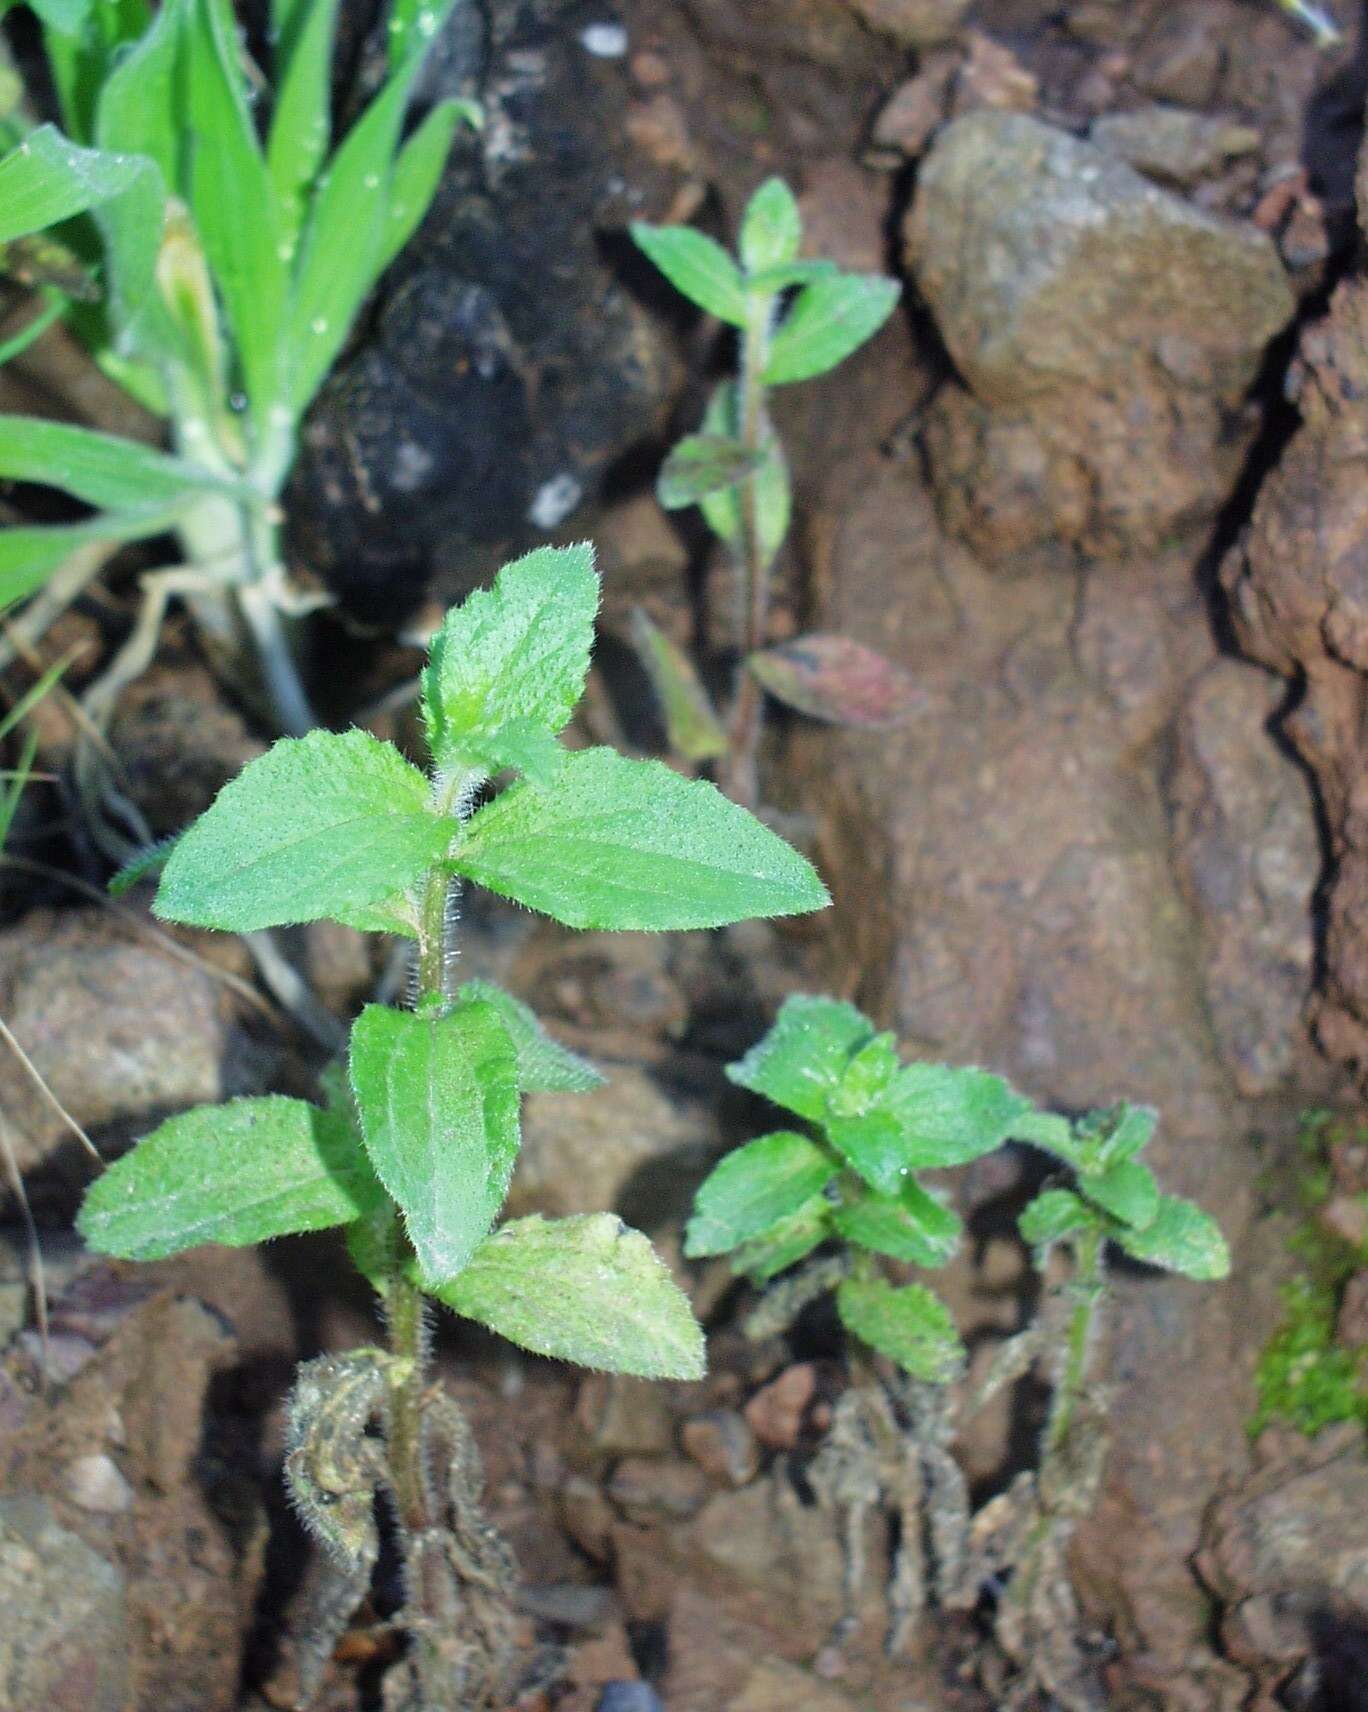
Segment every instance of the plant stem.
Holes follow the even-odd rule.
[[[740,586],[742,659],[731,720],[730,748],[724,770],[723,787],[742,806],[753,807],[758,799],[757,756],[763,726],[764,698],[762,687],[746,664],[746,657],[764,646],[768,636],[770,557],[761,538],[757,488],[759,474],[749,475],[740,485],[741,532],[737,555]],[[770,297],[753,301],[743,335],[739,381],[740,397],[739,439],[748,452],[758,455],[766,448],[771,432],[762,377],[767,362],[774,306]]]
[[[1075,1271],[1069,1287],[1075,1298],[1064,1349],[1063,1363],[1055,1388],[1044,1444],[1046,1461],[1056,1457],[1064,1450],[1086,1383],[1097,1314],[1103,1295],[1102,1257],[1103,1247],[1102,1232],[1088,1228],[1077,1236],[1075,1247]]]

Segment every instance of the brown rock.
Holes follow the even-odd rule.
[[[806,1412],[816,1393],[817,1375],[815,1365],[801,1362],[788,1368],[754,1395],[744,1409],[745,1420],[759,1442],[770,1449],[789,1450],[797,1445]]]
[[[116,1144],[174,1112],[260,1086],[264,1070],[245,1034],[237,1027],[226,991],[210,974],[154,945],[107,912],[84,909],[57,913],[33,912],[20,926],[0,935],[0,1011],[57,1100],[87,1131]],[[0,1094],[19,1170],[30,1178],[47,1162],[62,1182],[88,1181],[91,1165],[61,1118],[6,1048],[0,1052]]]
[[[707,1475],[717,1482],[734,1487],[744,1485],[757,1474],[760,1464],[760,1450],[755,1434],[745,1418],[733,1410],[717,1409],[689,1418],[680,1428],[681,1447]]]
[[[1302,422],[1272,475],[1263,483],[1245,536],[1228,556],[1222,570],[1240,640],[1253,657],[1305,685],[1284,729],[1317,782],[1329,844],[1330,873],[1323,984],[1316,1020],[1320,1042],[1333,1060],[1368,1064],[1368,811],[1361,712],[1368,673],[1368,591],[1362,571],[1362,546],[1368,523],[1368,285],[1355,278],[1336,289],[1327,318],[1305,332],[1291,377]]]
[[[923,166],[905,232],[908,259],[970,397],[947,388],[935,405],[924,440],[946,520],[994,561],[1059,538],[1097,556],[1153,549],[1177,528],[1214,514],[1239,472],[1242,442],[1229,425],[1269,341],[1292,313],[1293,300],[1273,247],[1263,232],[1206,214],[1154,186],[1113,156],[1022,114],[978,111],[955,120],[940,133]]]
[[[621,1375],[589,1374],[581,1383],[575,1411],[576,1421],[586,1435],[589,1448],[597,1454],[605,1456],[665,1454],[671,1448],[673,1428],[667,1395],[658,1384]]]
[[[696,1464],[680,1458],[624,1457],[613,1470],[607,1489],[609,1497],[630,1520],[647,1523],[660,1519],[685,1520],[697,1513],[707,1499],[709,1484],[705,1474]]]
[[[1344,1287],[1336,1320],[1336,1337],[1340,1344],[1351,1349],[1368,1349],[1368,1269],[1354,1275]]]
[[[954,38],[965,14],[969,9],[972,0],[848,0],[853,9],[872,28],[891,37],[903,46],[919,50],[929,48]]]
[[[914,77],[899,85],[879,112],[870,136],[870,163],[896,168],[902,159],[915,159],[923,153],[935,132],[947,116],[952,85],[960,63],[959,56],[951,51],[932,54]]]
[[[1188,897],[1201,923],[1205,944],[1204,977],[1211,1018],[1224,1058],[1241,1091],[1250,1096],[1270,1091],[1292,1069],[1301,1014],[1309,994],[1314,950],[1310,908],[1321,861],[1312,800],[1303,772],[1275,748],[1266,728],[1284,698],[1278,681],[1228,659],[1215,664],[1194,684],[1179,724],[1177,752],[1170,783],[1176,863]]]
[[[1352,1425],[1325,1430],[1313,1441],[1292,1444],[1286,1454],[1267,1461],[1246,1483],[1220,1499],[1207,1523],[1199,1564],[1203,1577],[1223,1606],[1221,1632],[1232,1657],[1250,1671],[1256,1686],[1266,1692],[1286,1681],[1292,1669],[1314,1654],[1321,1662],[1321,1687],[1331,1700],[1343,1692],[1349,1705],[1368,1665],[1368,1651],[1361,1640],[1368,1611],[1368,1463],[1360,1429]]]

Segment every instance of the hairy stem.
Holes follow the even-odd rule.
[[[741,534],[737,553],[741,603],[741,641],[744,657],[763,647],[768,637],[770,557],[761,538],[756,473],[740,483]],[[723,783],[730,796],[745,806],[753,807],[758,799],[757,756],[763,726],[764,700],[762,687],[742,659],[731,720],[730,746]],[[774,304],[767,299],[753,303],[742,338],[739,439],[748,452],[760,455],[771,433],[762,378],[768,357]]]
[[[1095,1324],[1103,1293],[1102,1262],[1103,1239],[1099,1231],[1090,1228],[1078,1236],[1075,1249],[1075,1269],[1070,1288],[1075,1297],[1073,1310],[1069,1320],[1062,1365],[1055,1388],[1044,1443],[1044,1454],[1047,1464],[1065,1450],[1076,1413],[1084,1394],[1094,1336]]]

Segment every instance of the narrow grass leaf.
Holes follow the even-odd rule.
[[[730,1153],[720,1161],[697,1191],[685,1238],[685,1254],[691,1258],[728,1252],[766,1232],[807,1205],[838,1172],[835,1161],[808,1138],[793,1131],[780,1131],[759,1138]]]
[[[679,292],[698,307],[724,321],[739,327],[746,325],[748,305],[744,280],[736,264],[719,243],[693,228],[682,226],[654,226],[636,221],[630,228],[634,242]]]
[[[875,334],[891,314],[900,297],[901,285],[885,277],[840,274],[819,279],[803,288],[775,336],[763,377],[767,385],[787,384],[815,377],[832,369]]]
[[[795,995],[786,1000],[769,1032],[739,1060],[726,1067],[728,1079],[813,1122],[824,1120],[832,1096],[840,1086],[852,1056],[875,1036],[872,1023],[854,1005],[821,997]]]
[[[0,530],[0,613],[37,590],[62,563],[78,550],[97,540],[131,540],[160,534],[173,524],[174,514],[158,511],[145,514],[101,516],[80,524],[19,526]]]
[[[354,1136],[332,1116],[299,1100],[270,1095],[197,1108],[168,1120],[104,1172],[89,1189],[76,1224],[94,1250],[128,1259],[151,1260],[209,1243],[244,1247],[279,1236],[351,1223],[382,1199],[382,1191]]]
[[[829,896],[809,863],[768,828],[705,781],[684,779],[659,762],[628,760],[607,748],[567,753],[553,780],[543,786],[516,784],[474,816],[451,860],[455,868],[480,884],[576,928],[658,930],[716,926],[743,919],[800,913],[824,907]]]
[[[394,164],[376,271],[378,278],[412,239],[428,211],[440,185],[454,136],[462,122],[477,128],[480,114],[471,102],[451,98],[434,106],[404,143]]]
[[[967,1358],[949,1310],[935,1294],[921,1285],[893,1286],[883,1281],[847,1278],[837,1289],[837,1309],[845,1328],[870,1347],[894,1361],[915,1377],[933,1383],[946,1383],[955,1378]]]
[[[58,488],[88,504],[117,511],[171,509],[209,491],[230,495],[243,491],[239,486],[195,465],[135,441],[75,425],[16,415],[0,415],[0,478]]]
[[[518,1085],[521,1092],[587,1092],[605,1083],[606,1078],[591,1062],[559,1043],[545,1030],[531,1008],[492,982],[476,979],[463,983],[456,994],[461,1002],[481,1001],[492,1006],[498,1013],[512,1041],[516,1053]]]
[[[481,1244],[462,1273],[432,1293],[455,1312],[485,1325],[522,1348],[583,1367],[658,1379],[697,1380],[705,1374],[705,1341],[687,1300],[646,1238],[608,1213],[551,1220],[536,1215],[507,1223]]]
[[[254,127],[236,42],[225,27],[224,13],[214,0],[195,0],[187,30],[188,123],[190,131],[190,206],[240,352],[243,384],[258,420],[283,401],[282,362],[288,278],[277,199]]]
[[[455,822],[431,813],[426,780],[396,749],[360,730],[340,734],[317,730],[303,738],[282,740],[233,779],[182,837],[167,864],[153,909],[165,919],[239,932],[322,919],[374,905],[415,883],[443,853],[456,829]]]
[[[331,68],[338,0],[310,0],[296,21],[291,18],[287,35],[277,40],[275,105],[267,138],[266,163],[279,208],[282,246],[293,246],[303,220],[309,191],[327,154],[330,137]]]
[[[439,1017],[423,1016],[371,1004],[363,1010],[352,1031],[349,1072],[368,1154],[381,1181],[399,1207],[423,1277],[441,1284],[459,1274],[488,1233],[505,1197],[519,1146],[516,1049],[494,1006],[470,1001]]]

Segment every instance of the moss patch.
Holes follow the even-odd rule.
[[[1316,1216],[1334,1189],[1328,1154],[1332,1139],[1344,1133],[1344,1119],[1324,1112],[1307,1113],[1299,1138],[1303,1159],[1297,1188],[1306,1215],[1288,1243],[1303,1264],[1300,1274],[1283,1287],[1284,1320],[1261,1354],[1256,1371],[1259,1405],[1249,1427],[1252,1434],[1277,1421],[1288,1424],[1309,1435],[1338,1422],[1357,1419],[1368,1430],[1368,1350],[1346,1348],[1336,1342],[1335,1327],[1341,1293],[1347,1280],[1368,1264],[1368,1247],[1348,1243],[1325,1229]]]

